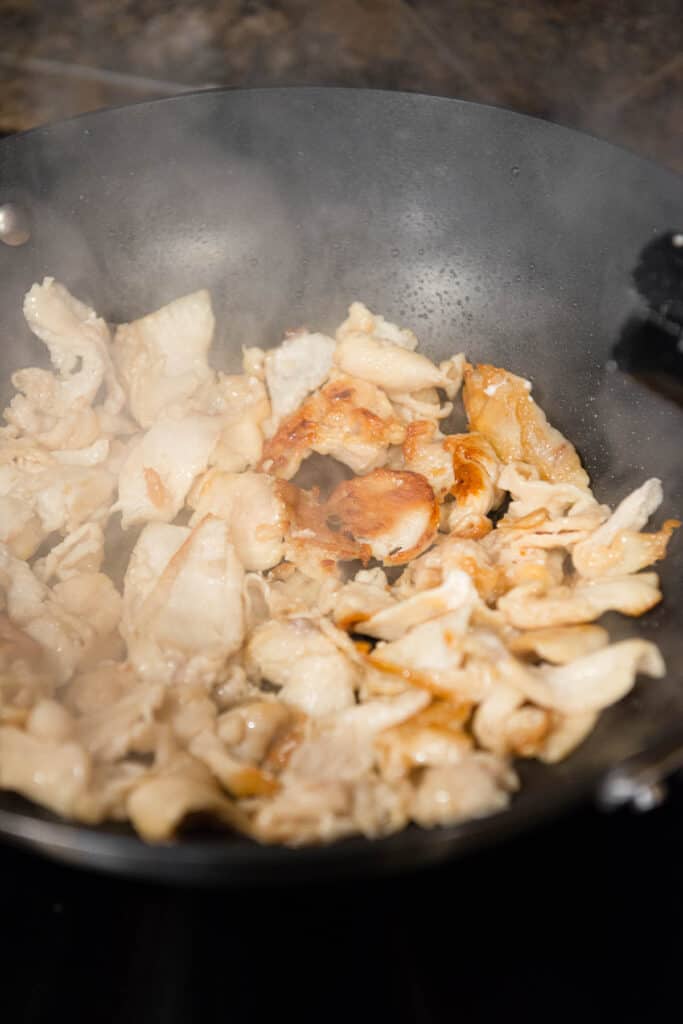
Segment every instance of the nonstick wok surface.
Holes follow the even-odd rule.
[[[353,298],[416,330],[424,352],[437,360],[463,348],[473,360],[494,362],[532,379],[540,405],[579,449],[599,498],[613,504],[650,475],[663,479],[668,517],[683,510],[682,412],[678,405],[620,370],[612,355],[623,329],[643,308],[631,277],[641,252],[654,239],[683,226],[683,186],[675,174],[600,141],[526,116],[458,101],[395,93],[307,88],[202,93],[92,114],[0,142],[0,203],[17,202],[28,214],[32,238],[21,247],[0,246],[0,375],[7,400],[10,374],[20,366],[44,362],[42,347],[24,325],[20,309],[26,289],[49,273],[111,320],[130,320],[198,287],[210,287],[217,319],[216,364],[237,369],[241,344],[277,344],[284,329],[304,324],[331,330]],[[146,846],[124,827],[75,827],[10,794],[0,794],[0,834],[69,861],[159,878],[230,884],[382,870],[436,862],[503,836],[590,794],[608,769],[683,724],[681,656],[682,543],[675,541],[661,572],[665,601],[641,620],[607,622],[616,637],[637,633],[659,643],[670,669],[665,680],[641,682],[632,695],[604,715],[592,737],[560,766],[521,765],[523,787],[509,810],[486,819],[428,832],[413,828],[379,842],[353,838],[328,847],[297,850],[266,847],[225,833],[189,835],[168,846]]]

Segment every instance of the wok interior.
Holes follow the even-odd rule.
[[[593,480],[596,496],[612,505],[649,476],[660,476],[665,487],[664,517],[683,511],[683,474],[679,458],[682,417],[679,408],[623,375],[609,361],[623,323],[638,309],[629,273],[652,235],[683,223],[680,185],[672,175],[609,146],[544,123],[483,107],[408,95],[307,89],[204,94],[93,115],[7,141],[0,146],[0,202],[17,201],[29,210],[32,240],[21,248],[0,247],[1,328],[0,373],[7,393],[13,369],[45,360],[39,343],[30,336],[21,316],[22,296],[32,283],[51,273],[111,321],[130,320],[198,287],[210,287],[218,326],[216,349],[221,368],[237,369],[242,344],[274,345],[285,329],[303,325],[328,330],[341,319],[353,298],[416,330],[424,352],[437,361],[464,349],[473,360],[494,362],[532,379],[538,399],[553,423],[575,443]],[[525,764],[522,802],[540,789],[604,767],[640,748],[683,717],[680,665],[681,540],[661,568],[664,603],[641,620],[608,624],[616,637],[632,632],[658,641],[670,669],[666,680],[641,682],[632,696],[605,715],[593,735],[568,761],[553,768]]]

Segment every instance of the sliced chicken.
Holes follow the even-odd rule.
[[[199,814],[209,815],[225,825],[247,830],[247,816],[227,797],[206,766],[195,758],[185,755],[177,758],[167,766],[145,779],[135,788],[127,799],[126,808],[128,816],[139,834],[149,842],[161,842],[172,838],[188,816]]]
[[[188,403],[201,388],[212,381],[213,375],[208,363],[208,352],[213,339],[215,324],[209,292],[202,290],[180,298],[133,322],[121,325],[116,330],[114,344],[114,359],[133,416],[143,428],[151,427],[162,413],[183,413],[189,411]]]
[[[35,284],[25,296],[24,314],[29,327],[47,346],[56,373],[37,368],[20,369],[13,375],[12,382],[19,393],[5,412],[5,417],[16,429],[49,449],[77,449],[86,447],[98,439],[99,421],[92,405],[103,384],[107,390],[103,409],[110,413],[118,413],[124,403],[124,394],[115,376],[109,352],[109,331],[105,322],[89,307],[72,296],[64,286],[47,277],[39,284]]]
[[[498,607],[512,625],[519,629],[531,629],[591,622],[607,611],[616,611],[632,616],[644,614],[661,600],[658,577],[655,573],[642,573],[637,575],[616,576],[603,579],[578,581],[570,585],[561,585],[544,591],[538,584],[530,583],[516,587],[499,600]]]
[[[88,522],[78,527],[66,536],[64,540],[53,547],[45,557],[36,561],[33,567],[37,577],[48,584],[55,578],[63,581],[74,575],[84,573],[99,573],[104,559],[104,533],[98,522]]]
[[[370,570],[360,570],[355,577],[344,585],[335,596],[332,612],[335,623],[343,629],[351,629],[369,620],[378,612],[396,606],[396,602],[390,591],[386,575],[382,569],[377,568]]]
[[[140,523],[156,521],[171,522],[179,512],[196,477],[205,470],[220,433],[220,422],[217,418],[195,415],[176,420],[162,419],[149,429],[127,457],[120,471],[117,508],[121,510],[123,528]]]
[[[564,664],[584,655],[600,649],[609,643],[609,634],[603,627],[595,625],[572,625],[534,629],[516,636],[509,641],[509,649],[515,654],[522,656],[533,656],[554,664]]]
[[[266,353],[264,362],[265,374],[272,410],[267,432],[272,435],[283,419],[293,413],[311,392],[315,391],[325,383],[332,368],[336,342],[324,334],[303,331],[291,332],[279,346]]]
[[[470,577],[462,570],[454,569],[446,573],[443,582],[435,588],[421,591],[400,602],[393,602],[387,607],[381,608],[369,617],[356,625],[356,630],[364,635],[387,641],[398,641],[408,630],[429,620],[466,606],[471,607],[477,603],[477,595]]]
[[[208,516],[193,529],[163,524],[150,524],[143,530],[131,556],[124,582],[122,633],[127,645],[129,659],[141,677],[149,681],[215,683],[229,656],[239,649],[245,636],[242,600],[243,569],[230,542],[227,524],[218,518]]]
[[[498,367],[483,364],[469,367],[465,368],[463,395],[470,428],[482,434],[490,441],[502,462],[522,461],[535,466],[543,479],[554,483],[565,482],[584,488],[588,487],[589,479],[573,446],[561,433],[550,425],[543,412],[531,396],[531,387],[528,381]]]
[[[219,372],[211,383],[200,390],[190,403],[195,411],[206,415],[220,417],[221,427],[218,441],[211,454],[210,464],[227,472],[240,472],[255,467],[261,457],[264,438],[263,429],[270,412],[270,404],[264,385],[260,379],[251,374],[229,375]]]
[[[464,820],[479,817],[503,810],[509,804],[510,792],[517,788],[516,776],[505,762],[491,754],[482,752],[473,752],[456,764],[450,764],[428,768],[423,775],[417,787],[411,808],[411,817],[420,825],[426,828],[438,825],[451,825]]]
[[[348,332],[338,344],[335,354],[335,362],[341,372],[383,388],[389,393],[396,392],[404,394],[436,387],[443,389],[450,398],[455,394],[460,385],[459,365],[452,362],[444,362],[438,367],[425,356],[387,340],[363,333]]]
[[[354,704],[354,689],[358,686],[357,669],[331,640],[320,631],[313,621],[299,618],[282,621],[272,620],[256,629],[249,640],[247,652],[252,674],[281,688],[278,697],[286,704],[297,708],[313,718],[339,711]]]
[[[374,557],[389,565],[403,564],[424,551],[434,540],[438,527],[438,506],[432,489],[424,477],[417,473],[385,469],[377,469],[364,476],[338,484],[326,503],[327,522],[330,527],[368,547]]]
[[[277,493],[277,482],[269,475],[251,472],[230,473],[210,468],[196,483],[188,497],[188,504],[194,511],[191,526],[210,513],[228,522],[232,542],[241,563],[246,570],[259,571],[270,569],[281,561],[284,553],[285,505]]]
[[[637,673],[660,679],[665,673],[664,662],[656,646],[650,642],[638,639],[629,639],[602,648],[564,665],[531,667],[517,680],[528,698],[541,706],[551,708],[567,715],[575,715],[598,711],[616,702],[632,689]]]
[[[337,329],[335,336],[338,342],[342,342],[351,336],[362,335],[380,341],[388,341],[399,347],[413,352],[418,346],[418,339],[412,330],[399,327],[378,314],[373,314],[362,302],[353,302],[349,307],[347,317]]]
[[[7,548],[0,544],[0,588],[9,621],[42,647],[47,662],[59,683],[65,683],[89,654],[98,649],[98,644],[117,629],[121,612],[120,597],[108,577],[97,573],[74,575],[50,589],[35,576],[27,564],[12,557]]]
[[[576,569],[582,576],[591,578],[634,573],[665,557],[668,543],[673,532],[680,524],[677,520],[667,520],[659,532],[648,534],[640,532],[663,499],[661,482],[653,477],[621,502],[609,519],[586,538],[575,546],[572,552],[572,560]]]
[[[287,480],[294,476],[305,459],[313,452],[331,456],[349,467],[355,473],[366,473],[386,463],[389,446],[402,443],[406,428],[396,416],[390,401],[381,389],[365,381],[345,376],[335,378],[308,399],[293,413],[284,419],[274,435],[264,446],[260,469]]]

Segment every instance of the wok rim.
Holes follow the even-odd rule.
[[[477,108],[502,114],[510,118],[529,122],[590,140],[594,144],[607,147],[671,177],[683,186],[683,172],[679,172],[653,158],[639,153],[625,145],[607,139],[590,131],[536,115],[517,111],[506,106],[474,100],[469,100],[416,90],[396,90],[379,87],[362,87],[327,85],[293,85],[287,86],[267,85],[243,87],[222,85],[188,90],[172,95],[98,108],[8,134],[0,140],[0,148],[5,144],[90,118],[98,118],[131,110],[166,104],[174,104],[206,95],[249,95],[275,93],[291,95],[344,94],[377,95],[451,104],[464,108]]]

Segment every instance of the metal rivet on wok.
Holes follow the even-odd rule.
[[[28,217],[22,207],[15,203],[0,204],[0,241],[10,246],[21,246],[29,240],[30,236]]]

